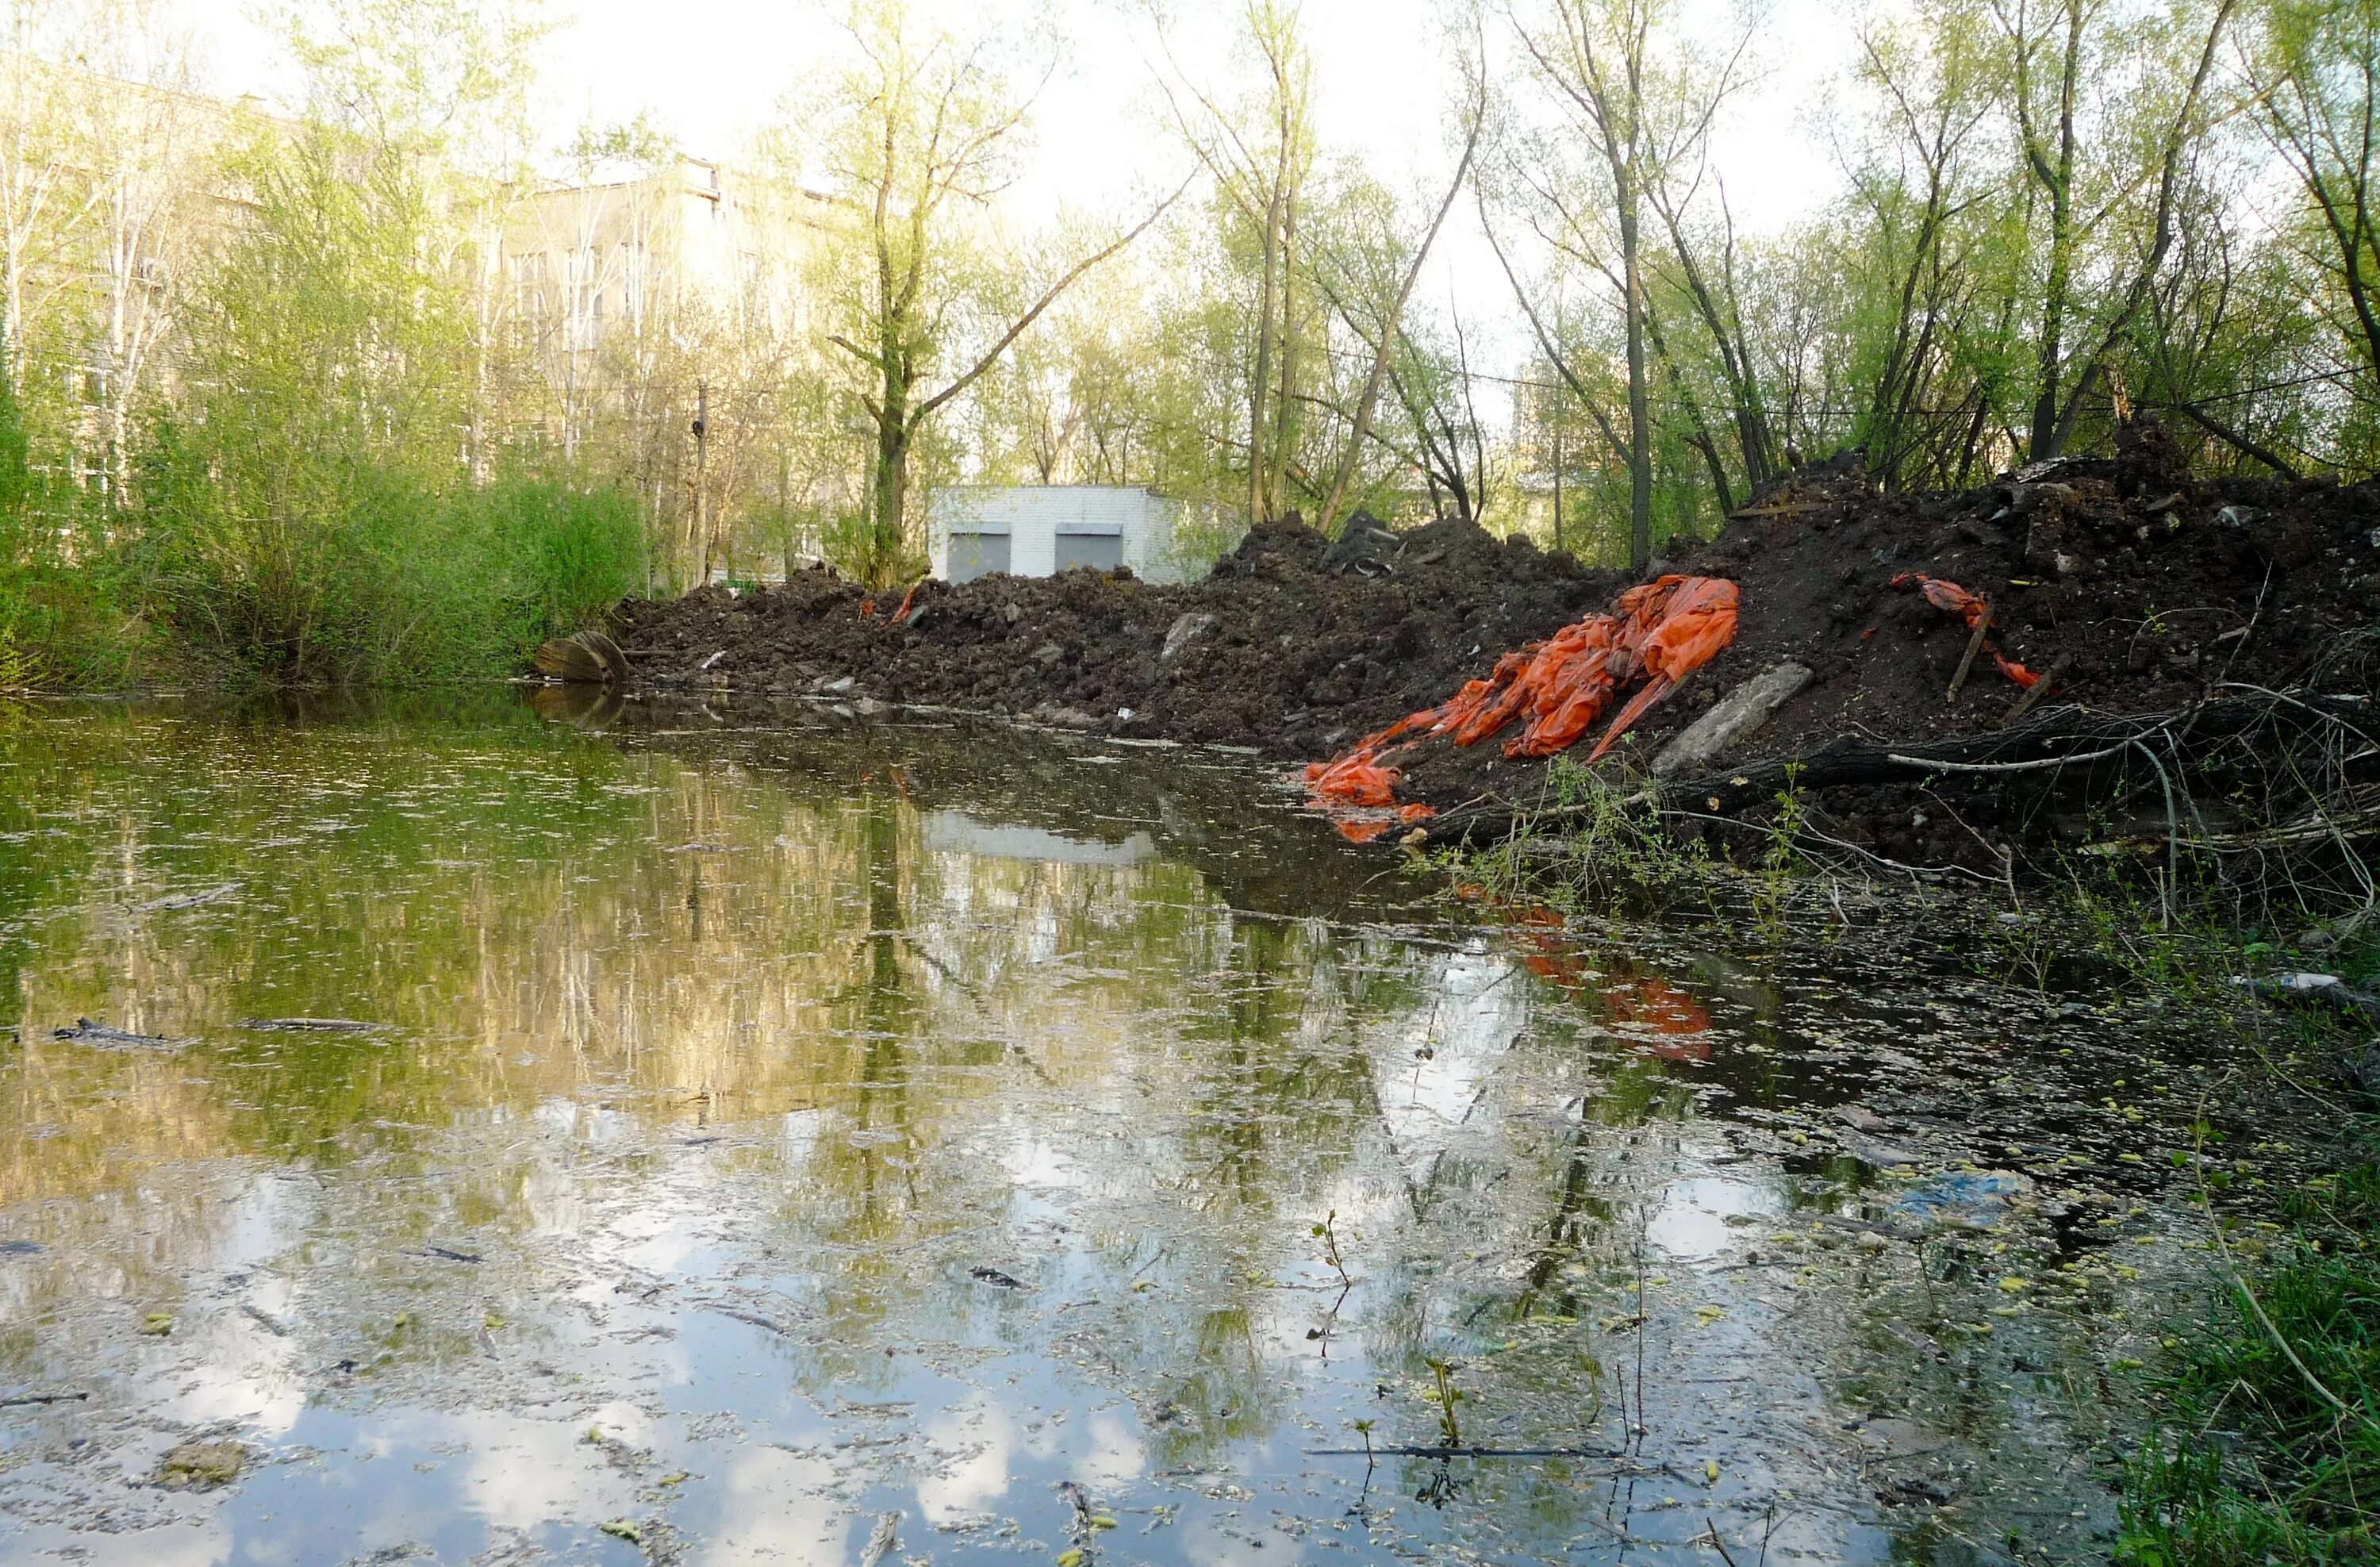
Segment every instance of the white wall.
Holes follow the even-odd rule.
[[[1011,570],[1020,576],[1049,576],[1054,570],[1057,534],[1075,523],[1114,528],[1121,532],[1123,563],[1146,581],[1178,581],[1183,574],[1171,557],[1175,504],[1138,487],[1057,485],[1050,486],[956,486],[936,492],[929,515],[929,549],[934,577],[947,577],[950,563],[949,537],[953,529],[1008,532]]]

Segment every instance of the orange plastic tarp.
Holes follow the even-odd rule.
[[[1505,755],[1515,758],[1553,756],[1585,737],[1620,691],[1641,676],[1648,681],[1612,722],[1589,759],[1598,759],[1654,705],[1732,641],[1737,626],[1739,589],[1724,579],[1671,575],[1623,592],[1610,614],[1591,614],[1542,642],[1501,656],[1487,676],[1468,682],[1444,704],[1415,713],[1363,739],[1338,759],[1307,767],[1304,777],[1316,806],[1376,809],[1392,805],[1401,772],[1385,759],[1430,735],[1449,734],[1458,746],[1476,746],[1519,723],[1522,731],[1505,744]]]

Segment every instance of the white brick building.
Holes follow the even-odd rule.
[[[935,493],[929,518],[929,546],[934,577],[959,583],[998,571],[1025,576],[1048,576],[1076,565],[1108,570],[1121,564],[1147,581],[1180,581],[1191,575],[1174,554],[1178,504],[1137,486],[1053,485],[1050,486],[955,486]]]

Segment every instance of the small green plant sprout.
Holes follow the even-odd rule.
[[[1441,1357],[1425,1357],[1425,1363],[1432,1371],[1436,1379],[1435,1399],[1439,1408],[1442,1446],[1451,1449],[1459,1447],[1463,1444],[1455,1407],[1463,1396],[1452,1381],[1452,1373],[1459,1368],[1456,1364]]]
[[[1343,1287],[1352,1289],[1354,1282],[1344,1266],[1335,1231],[1335,1209],[1327,1213],[1325,1219],[1312,1226],[1311,1233],[1325,1242],[1325,1258],[1337,1274]]]

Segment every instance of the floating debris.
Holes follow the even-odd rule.
[[[1900,1194],[1886,1209],[1884,1219],[1896,1229],[1922,1233],[1945,1229],[1990,1230],[2005,1221],[2013,1203],[2031,1188],[2025,1178],[2013,1172],[1992,1171],[1950,1172],[1929,1179]]]
[[[134,911],[141,913],[180,910],[206,905],[224,901],[242,891],[245,883],[235,881],[191,893],[163,897],[133,905]]]
[[[96,1022],[87,1017],[79,1017],[74,1027],[54,1029],[53,1038],[57,1040],[85,1043],[103,1049],[141,1049],[162,1051],[176,1051],[196,1042],[188,1039],[130,1032]]]
[[[432,1244],[415,1248],[414,1255],[459,1263],[476,1265],[485,1261],[483,1255],[461,1251],[442,1245]]]
[[[235,1482],[249,1462],[249,1451],[236,1440],[188,1441],[169,1450],[159,1461],[152,1482],[168,1490],[210,1490]]]
[[[360,1034],[386,1032],[390,1026],[380,1023],[349,1019],[305,1017],[245,1019],[232,1026],[246,1032],[273,1032]]]
[[[904,1514],[900,1510],[890,1510],[880,1515],[859,1558],[858,1567],[875,1567],[898,1548],[898,1532]]]

